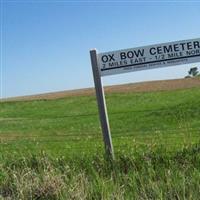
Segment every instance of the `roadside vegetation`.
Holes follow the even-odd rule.
[[[83,199],[154,199],[199,199],[200,191],[200,151],[199,144],[189,146],[172,153],[167,152],[164,148],[156,149],[152,148],[141,151],[137,151],[126,153],[120,151],[113,163],[106,162],[102,155],[97,154],[92,156],[87,155],[75,157],[61,157],[57,158],[48,156],[44,153],[22,157],[10,154],[6,154],[2,157],[0,169],[1,170],[0,179],[0,193],[2,199],[64,199],[74,199],[78,200]]]
[[[104,157],[104,151],[95,96],[68,97],[63,99],[7,102],[0,102],[0,199],[103,199],[199,199],[200,193],[200,111],[200,88],[195,88],[171,91],[136,93],[116,93],[106,95],[110,123],[116,159],[112,162],[106,161]]]

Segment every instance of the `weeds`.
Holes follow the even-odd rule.
[[[75,159],[71,157],[62,157],[54,159],[43,153],[39,155],[32,155],[28,157],[19,158],[15,158],[10,155],[5,155],[9,162],[7,160],[1,161],[0,191],[1,199],[49,199],[47,200],[59,199],[121,199],[198,199],[200,192],[200,166],[199,145],[193,145],[182,150],[176,153],[167,153],[166,151],[158,149],[153,151],[149,150],[143,153],[137,153],[133,152],[126,155],[118,155],[116,159],[111,166],[99,155],[84,157],[79,156]]]

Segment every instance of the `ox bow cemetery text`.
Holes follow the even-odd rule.
[[[191,40],[183,41],[168,43],[160,44],[143,47],[141,47],[116,51],[113,52],[101,53],[98,56],[98,61],[101,73],[102,76],[106,75],[110,75],[118,73],[124,73],[124,72],[141,70],[151,68],[168,66],[191,63],[196,61],[196,57],[200,57],[200,39],[195,39]],[[123,68],[120,71],[119,68]],[[118,72],[115,70],[118,69]]]

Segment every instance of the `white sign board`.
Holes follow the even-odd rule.
[[[174,42],[159,44],[142,47],[126,49],[125,50],[113,51],[104,53],[100,53],[97,55],[98,59],[98,66],[100,70],[100,75],[103,76],[130,72],[135,71],[146,70],[156,68],[185,64],[200,62],[200,38],[195,39]]]

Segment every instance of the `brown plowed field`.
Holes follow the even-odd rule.
[[[189,78],[185,79],[177,79],[171,80],[153,81],[137,83],[133,83],[120,85],[110,86],[105,87],[105,92],[107,93],[111,93],[132,92],[141,92],[160,91],[171,90],[184,89],[196,87],[200,87],[200,78]],[[86,89],[82,89],[66,91],[57,92],[49,93],[34,95],[17,97],[11,98],[3,99],[3,101],[16,101],[29,100],[50,99],[57,99],[72,96],[73,96],[94,95],[95,93],[94,88],[88,88]]]

